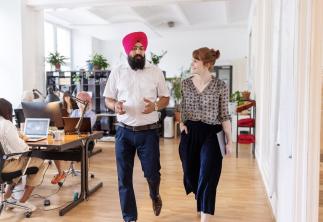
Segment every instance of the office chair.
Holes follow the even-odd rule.
[[[5,190],[5,186],[6,184],[10,184],[14,178],[20,177],[24,175],[32,174],[36,174],[38,172],[38,168],[36,167],[29,167],[28,169],[28,163],[25,169],[12,172],[4,173],[2,171],[4,166],[4,162],[10,157],[27,153],[21,153],[5,154],[2,146],[0,142],[0,186],[1,190],[0,215],[5,207],[15,207],[20,208],[25,210],[25,215],[27,218],[31,217],[32,212],[29,208],[18,205],[14,203],[8,202],[8,201],[4,199]]]
[[[14,109],[14,110],[15,115],[16,127],[21,128],[21,123],[24,123],[25,121],[25,117],[23,111],[23,109]]]

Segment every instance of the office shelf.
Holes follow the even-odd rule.
[[[237,116],[237,129],[236,150],[236,157],[238,157],[239,145],[240,144],[252,144],[252,154],[254,159],[255,157],[255,150],[256,134],[255,136],[256,128],[256,102],[253,100],[247,100],[249,101],[244,101],[243,104],[239,105],[236,110]],[[248,132],[246,133],[240,133],[239,135],[239,128],[248,128]],[[239,117],[246,116],[248,117],[246,118],[239,119]]]
[[[84,91],[91,92],[92,98],[93,109],[96,113],[107,112],[108,110],[105,105],[103,94],[104,90],[108,77],[110,73],[110,70],[90,71],[92,72],[86,71],[81,70],[79,71],[60,71],[58,72],[54,71],[50,71],[46,72],[46,84],[47,88],[51,86],[55,91],[59,90],[60,91],[69,91],[75,95],[80,91]]]

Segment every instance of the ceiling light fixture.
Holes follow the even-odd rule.
[[[173,28],[175,26],[175,22],[173,21],[168,21],[167,24],[169,28]]]

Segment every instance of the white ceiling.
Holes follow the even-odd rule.
[[[251,0],[28,0],[28,5],[37,9],[45,9],[45,19],[81,31],[102,40],[110,40],[119,39],[126,34],[132,31],[144,31],[152,38],[167,35],[173,32],[208,30],[222,28],[239,27],[243,27],[247,28],[247,24],[250,10]],[[169,26],[168,22],[174,22],[174,27]]]

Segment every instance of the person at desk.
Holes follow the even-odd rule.
[[[6,154],[25,152],[29,151],[29,147],[22,138],[21,139],[16,128],[12,122],[12,107],[11,103],[4,99],[0,97],[0,141],[3,147],[5,155]],[[29,198],[34,188],[40,184],[45,173],[46,169],[46,164],[44,164],[44,160],[36,157],[31,157],[28,167],[37,167],[39,171],[35,174],[27,175],[25,187],[23,195],[19,201],[18,199],[17,205],[27,207],[33,211],[36,210],[36,207],[27,201]],[[23,156],[13,156],[12,158],[8,159],[4,162],[4,166],[2,172],[5,173],[15,172],[16,171],[25,169],[26,165],[28,161],[29,157]],[[11,197],[12,191],[15,186],[19,181],[19,178],[17,178],[8,187],[4,196],[8,201],[16,201]]]
[[[63,94],[63,100],[62,111],[62,115],[65,117],[69,117],[70,115],[73,111],[74,110],[78,108],[77,104],[76,103],[72,98],[71,100],[71,95],[69,91],[65,91]]]
[[[85,110],[84,117],[89,117],[91,121],[91,127],[93,128],[95,124],[96,120],[96,116],[95,112],[92,111],[92,101],[91,97],[88,93],[84,91],[80,91],[77,95],[77,98],[88,103],[87,110]],[[71,117],[80,117],[82,113],[84,110],[84,105],[78,102],[77,101],[77,106],[80,108],[78,109],[73,110],[70,116]]]
[[[133,173],[134,159],[136,151],[140,160],[144,175],[148,182],[154,213],[157,217],[160,214],[162,206],[162,201],[159,193],[160,179],[160,159],[158,127],[158,115],[157,111],[166,107],[169,101],[169,92],[166,86],[164,75],[160,69],[154,65],[146,62],[145,55],[145,51],[148,43],[146,34],[142,32],[135,32],[127,35],[123,38],[123,44],[125,51],[128,56],[128,63],[120,65],[111,72],[104,93],[106,104],[109,108],[117,113],[117,119],[119,123],[116,134],[116,155],[119,191],[120,202],[124,221],[128,222],[137,220],[137,209],[133,185]]]
[[[77,94],[77,98],[83,101],[88,102],[88,106],[87,109],[84,114],[84,117],[89,117],[91,121],[91,127],[93,128],[95,124],[96,119],[96,115],[95,114],[92,110],[92,101],[91,97],[87,92],[83,91],[82,91]],[[58,172],[53,178],[51,181],[52,184],[56,184],[60,182],[65,179],[66,175],[66,174],[62,168],[60,160],[55,160],[54,162],[56,166]],[[77,107],[78,105],[79,109],[76,109],[71,112],[70,117],[80,117],[82,113],[84,110],[84,105],[80,103],[77,102]],[[89,145],[89,152],[91,152],[93,150],[94,146],[94,142]]]

